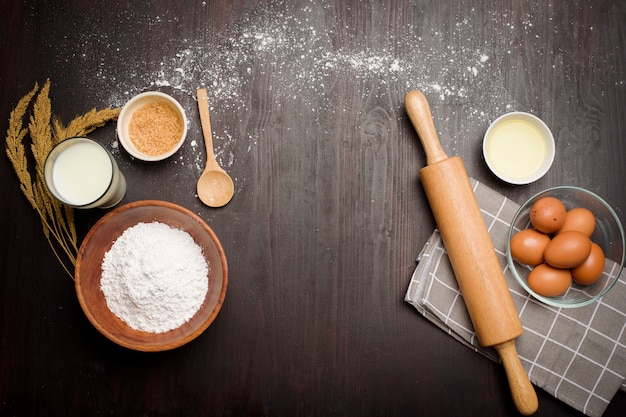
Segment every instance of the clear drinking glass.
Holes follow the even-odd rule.
[[[97,142],[85,137],[75,137],[61,141],[51,150],[46,159],[44,167],[44,177],[47,188],[56,199],[69,206],[82,209],[95,208],[108,208],[114,206],[120,202],[126,193],[126,180],[109,151]]]

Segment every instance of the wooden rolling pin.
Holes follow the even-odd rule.
[[[406,111],[418,134],[425,151],[427,166],[418,171],[457,280],[480,344],[486,347],[493,346],[498,352],[503,363],[515,405],[522,415],[531,415],[537,411],[538,403],[536,393],[522,366],[516,350],[515,339],[522,334],[523,329],[491,240],[463,163],[460,157],[447,157],[440,144],[427,100],[421,92],[411,91],[406,95],[405,102]]]

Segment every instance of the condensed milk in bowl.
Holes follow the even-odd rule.
[[[534,115],[523,112],[512,112],[501,116],[492,123],[485,134],[483,142],[483,153],[485,161],[492,172],[500,179],[511,184],[519,185],[532,183],[542,177],[549,169],[553,162],[555,154],[555,143],[552,133],[545,123]]]

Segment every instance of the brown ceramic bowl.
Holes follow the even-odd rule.
[[[120,345],[137,351],[162,351],[176,348],[196,338],[214,321],[220,310],[225,297],[227,286],[227,261],[219,240],[210,227],[197,215],[185,208],[170,202],[150,200],[129,203],[119,207],[103,216],[90,230],[82,243],[76,260],[75,285],[80,304],[89,321],[107,338]],[[110,311],[100,286],[102,260],[117,238],[128,228],[142,222],[147,222],[157,221],[188,232],[202,249],[209,264],[208,289],[206,297],[201,307],[191,319],[179,327],[164,333],[151,333],[136,330],[130,327]]]

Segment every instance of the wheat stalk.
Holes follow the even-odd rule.
[[[48,79],[42,88],[36,83],[32,90],[20,99],[10,115],[6,138],[6,153],[17,175],[22,192],[40,217],[44,235],[58,260],[69,276],[73,279],[72,268],[75,264],[79,245],[74,220],[74,212],[72,208],[61,203],[50,195],[44,182],[44,166],[46,157],[55,144],[67,138],[86,135],[109,122],[117,119],[120,109],[107,108],[99,111],[94,108],[88,112],[75,118],[65,127],[61,121],[52,115],[51,101],[49,97],[50,81]],[[29,166],[24,143],[26,137],[30,137],[31,144],[30,148],[35,164],[34,169],[34,180]],[[24,127],[23,121],[34,96],[37,95],[29,119],[28,127]]]
[[[37,82],[33,89],[21,99],[19,101],[15,108],[11,111],[9,121],[9,127],[7,131],[6,144],[6,152],[18,177],[20,183],[20,187],[27,199],[35,209],[37,208],[34,195],[30,173],[27,167],[27,161],[24,147],[22,142],[28,131],[23,126],[22,120],[27,110],[29,103],[39,88]]]
[[[48,79],[38,94],[33,107],[33,111],[30,118],[29,129],[31,140],[31,148],[35,161],[36,174],[38,175],[37,181],[43,181],[43,170],[46,157],[53,146],[51,139],[51,129],[50,125],[51,119],[51,104],[49,96],[50,82]]]
[[[53,125],[55,144],[67,138],[87,135],[99,127],[103,126],[109,121],[117,119],[121,109],[118,108],[114,109],[109,108],[97,111],[95,108],[82,115],[78,116],[74,119],[65,127],[63,127],[62,123],[56,118]]]

